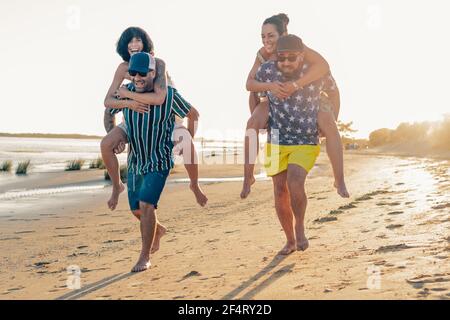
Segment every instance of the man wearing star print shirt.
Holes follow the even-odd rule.
[[[305,189],[305,182],[308,172],[312,169],[320,151],[318,132],[317,118],[321,93],[336,90],[335,82],[330,74],[306,87],[300,88],[285,100],[278,99],[272,92],[267,92],[270,106],[269,113],[268,136],[265,164],[267,175],[273,178],[276,210],[287,239],[287,243],[280,253],[286,255],[298,250],[305,251],[309,245],[304,229],[304,218],[306,210],[307,200]],[[263,64],[257,72],[256,79],[262,82],[285,82],[297,79],[309,68],[303,63],[304,53],[302,40],[294,35],[287,35],[279,38],[277,45],[277,61],[269,61]]]

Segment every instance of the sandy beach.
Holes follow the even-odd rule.
[[[345,156],[347,182],[352,198],[340,199],[332,186],[332,174],[327,157],[323,152],[307,181],[309,201],[306,222],[310,248],[305,252],[297,252],[287,257],[277,256],[285,240],[274,209],[272,183],[267,178],[257,181],[249,198],[243,202],[239,197],[242,182],[231,179],[220,182],[210,180],[201,184],[210,199],[207,208],[199,208],[186,184],[169,182],[159,204],[158,217],[169,231],[162,240],[160,251],[152,256],[152,268],[136,275],[129,272],[140,252],[139,222],[129,213],[126,193],[122,193],[118,209],[111,213],[105,205],[112,188],[105,187],[4,201],[0,206],[0,299],[450,299],[450,194],[449,161],[402,157],[355,154]],[[15,188],[49,188],[74,185],[81,182],[88,186],[102,182],[103,170],[84,170],[80,172],[43,174],[24,180],[14,180]],[[242,167],[237,165],[202,165],[201,178],[242,176]],[[81,290],[68,289],[68,266],[79,266]],[[170,181],[185,177],[184,167],[176,167]],[[14,208],[6,207],[14,200]]]

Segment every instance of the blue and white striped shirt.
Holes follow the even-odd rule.
[[[149,172],[163,171],[173,168],[174,164],[172,152],[173,147],[172,136],[176,115],[183,119],[189,112],[192,106],[173,88],[168,86],[165,102],[161,105],[155,106],[151,106],[147,113],[138,113],[128,108],[118,109],[110,109],[111,114],[115,114],[121,111],[123,112],[126,125],[129,144],[128,165],[128,172],[136,174],[145,174]],[[128,89],[134,92],[134,86],[129,83]]]

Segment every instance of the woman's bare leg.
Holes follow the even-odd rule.
[[[251,186],[255,183],[254,172],[254,168],[259,149],[259,140],[258,136],[259,130],[266,128],[269,116],[269,105],[268,100],[257,105],[247,123],[245,139],[244,140],[244,179],[243,186],[240,197],[243,199],[247,198],[251,191]]]
[[[101,152],[104,163],[112,182],[112,186],[113,188],[111,196],[107,203],[109,208],[114,211],[117,205],[119,196],[125,189],[125,188],[120,178],[119,163],[116,155],[114,151],[120,143],[127,143],[127,137],[125,132],[119,127],[115,127],[102,139],[101,144]]]
[[[321,131],[326,138],[326,148],[329,159],[332,165],[333,172],[335,180],[334,185],[336,188],[339,195],[344,198],[348,198],[349,194],[346,187],[344,176],[343,151],[342,143],[340,135],[336,125],[335,118],[333,113],[331,109],[325,110],[321,109],[318,113],[318,124]]]
[[[256,107],[260,102],[260,100],[256,93],[252,92],[250,92],[249,97],[249,104],[250,114],[254,114],[253,113]]]
[[[199,184],[198,177],[199,177],[198,170],[198,160],[196,150],[192,140],[192,137],[187,129],[183,127],[175,129],[174,138],[180,145],[176,148],[180,148],[182,156],[184,161],[184,165],[189,177],[190,181],[190,189],[194,194],[196,198],[197,203],[202,207],[207,204],[208,199],[201,188]]]

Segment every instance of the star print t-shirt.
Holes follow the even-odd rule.
[[[279,99],[271,92],[267,92],[270,106],[269,113],[269,119],[268,142],[273,144],[282,145],[318,145],[318,135],[317,114],[319,109],[320,95],[321,91],[327,91],[336,90],[336,86],[333,78],[330,74],[295,92],[289,97],[283,100]],[[288,81],[278,69],[275,61],[269,61],[261,65],[256,75],[256,79],[261,82],[284,82]],[[298,76],[302,77],[303,73],[307,71],[308,67],[305,63],[301,72]]]

